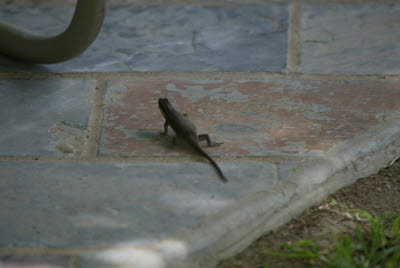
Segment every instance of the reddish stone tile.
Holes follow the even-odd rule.
[[[250,156],[310,154],[328,150],[336,143],[353,137],[363,132],[369,127],[377,124],[392,112],[399,109],[400,91],[400,81],[390,81],[361,80],[353,81],[322,81],[316,80],[308,81],[286,80],[241,81],[144,81],[123,80],[110,82],[108,88],[100,152],[106,154],[149,156],[166,155],[180,155],[184,147],[170,145],[171,137],[162,137],[158,134],[163,130],[163,118],[158,109],[157,102],[159,97],[168,97],[177,110],[188,115],[196,125],[199,133],[209,133],[214,141],[225,142],[221,147],[206,148],[212,155],[231,155]]]

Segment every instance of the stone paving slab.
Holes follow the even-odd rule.
[[[400,30],[398,26],[400,22],[400,4],[360,4],[358,5],[326,5],[304,6],[301,27],[301,72],[306,73],[333,74],[400,74],[400,61],[399,57],[400,43]]]
[[[222,156],[302,156],[321,155],[339,142],[364,133],[368,128],[386,120],[393,113],[398,112],[400,96],[400,81],[357,80],[339,81],[305,80],[271,80],[258,81],[211,81],[207,80],[197,81],[168,80],[162,81],[115,80],[109,83],[105,99],[106,104],[100,148],[100,153],[105,155],[142,156],[174,156],[188,154],[183,148],[172,145],[172,138],[160,136],[164,120],[157,106],[157,98],[168,97],[177,110],[187,114],[197,127],[199,133],[208,133],[216,141],[225,143],[221,146],[206,149],[210,154]]]
[[[27,255],[21,256],[10,255],[8,256],[4,256],[0,257],[0,267],[3,268],[74,268],[74,258],[70,256],[55,256],[47,255],[31,256]]]
[[[0,213],[0,246],[58,247],[101,246],[129,243],[138,243],[157,239],[195,225],[207,216],[215,214],[239,200],[255,192],[266,190],[277,181],[276,166],[269,163],[245,163],[219,162],[230,182],[226,184],[220,182],[215,170],[207,163],[44,163],[0,162],[0,202],[2,206]]]
[[[0,156],[38,156],[61,155],[80,155],[85,138],[85,131],[87,127],[90,113],[91,100],[94,94],[96,82],[91,80],[69,79],[46,79],[42,80],[20,79],[0,79],[0,120],[1,124],[0,141]]]
[[[267,4],[269,5],[197,6],[110,6],[107,10],[105,22],[97,39],[88,50],[78,57],[63,63],[48,65],[28,65],[0,56],[0,71],[5,72],[15,71],[30,72],[81,72],[178,71],[182,72],[205,71],[263,71],[284,72],[286,64],[287,32],[288,9],[286,4]],[[24,7],[0,8],[0,16],[2,20],[47,35],[59,33],[67,24],[73,13],[73,8],[69,6],[64,7],[30,8]]]

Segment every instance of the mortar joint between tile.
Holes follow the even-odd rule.
[[[58,162],[63,163],[132,163],[145,162],[152,163],[157,162],[168,163],[191,162],[199,162],[206,161],[199,156],[192,155],[194,156],[175,156],[171,157],[167,156],[131,156],[129,157],[113,156],[69,157],[49,156],[0,156],[0,162],[24,162],[47,163],[54,163]],[[278,164],[282,162],[291,161],[298,161],[303,160],[306,156],[247,156],[241,157],[219,156],[212,157],[217,161],[228,162],[266,162],[274,164]]]
[[[400,80],[400,75],[384,75],[380,74],[368,75],[346,74],[311,74],[291,73],[255,72],[127,72],[123,73],[65,73],[61,74],[31,73],[22,73],[18,74],[14,73],[0,73],[0,79],[69,79],[108,80],[119,80],[123,79],[136,80],[149,80],[153,81],[172,80],[257,80],[278,80],[282,79],[303,80],[329,80],[333,81],[338,80],[342,81],[345,80],[379,80],[383,79],[390,80]]]
[[[106,90],[106,79],[98,79],[96,82],[96,87],[94,96],[92,100],[91,110],[89,118],[88,127],[86,133],[87,137],[84,145],[83,156],[86,157],[96,157],[98,150],[98,146],[101,133],[102,120],[103,120],[104,98]]]
[[[9,255],[69,255],[77,259],[74,263],[79,263],[79,256],[79,255],[86,252],[93,252],[105,250],[114,248],[112,245],[108,246],[104,245],[105,246],[84,246],[70,247],[50,248],[42,247],[38,248],[21,246],[11,247],[10,246],[0,247],[0,256]]]
[[[300,52],[301,44],[301,24],[302,6],[299,2],[294,2],[290,4],[289,15],[288,38],[287,61],[287,74],[294,74],[299,73],[300,67],[300,56],[301,50]]]
[[[238,5],[260,5],[272,3],[272,4],[289,3],[314,4],[312,5],[325,4],[334,4],[338,5],[345,4],[355,4],[378,3],[397,3],[397,0],[273,0],[269,2],[263,1],[255,1],[251,2],[244,0],[223,0],[219,1],[203,0],[171,0],[167,1],[163,0],[115,0],[107,6],[147,6],[158,5],[162,6],[177,5],[208,5],[206,6],[215,5],[227,5],[231,6]],[[43,7],[62,6],[73,6],[76,4],[75,1],[67,0],[55,0],[53,1],[46,1],[41,3],[37,3],[35,6]],[[29,7],[33,6],[32,0],[20,0],[22,1],[17,1],[11,5],[6,3],[0,3],[0,8],[9,7],[21,6],[22,7]]]

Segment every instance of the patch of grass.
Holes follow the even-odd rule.
[[[349,212],[354,218],[357,224],[355,229],[349,234],[341,233],[339,237],[335,237],[336,244],[331,249],[324,249],[317,243],[307,240],[302,240],[292,244],[288,243],[282,245],[284,252],[276,252],[266,251],[262,253],[270,255],[291,258],[303,259],[315,267],[346,268],[357,268],[384,267],[391,268],[400,267],[400,216],[396,217],[388,213],[382,217],[377,216],[361,210],[353,210]]]
[[[331,202],[329,204],[330,206],[334,206],[337,205],[337,201],[335,199],[331,199]]]

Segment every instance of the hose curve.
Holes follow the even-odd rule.
[[[80,54],[86,50],[96,38],[101,28],[104,19],[105,7],[105,0],[78,0],[73,17],[67,29],[63,32],[54,36],[41,36],[16,27],[12,25],[0,22],[0,53],[21,60],[34,63],[56,63],[68,60]]]

